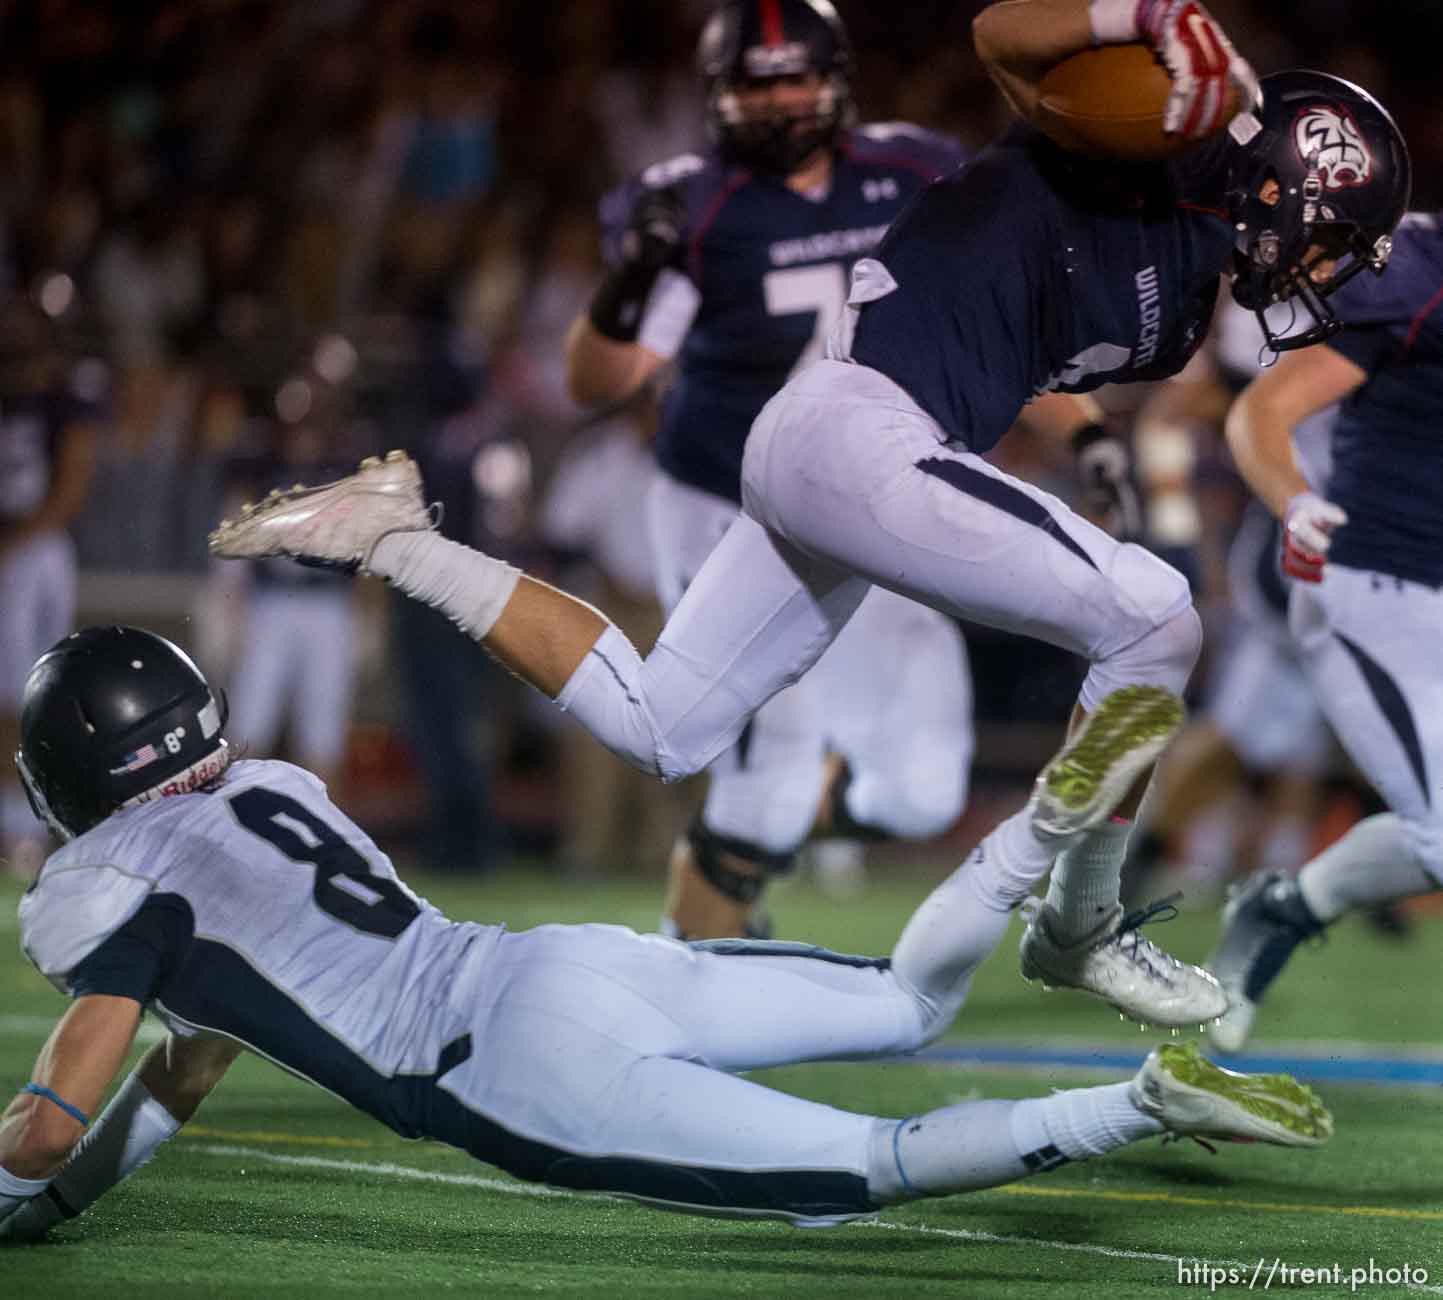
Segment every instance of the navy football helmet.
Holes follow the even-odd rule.
[[[1229,179],[1229,214],[1236,230],[1232,293],[1239,304],[1256,312],[1274,352],[1307,346],[1332,336],[1343,326],[1325,299],[1364,268],[1381,275],[1391,252],[1391,234],[1408,206],[1412,171],[1405,142],[1390,114],[1368,92],[1340,78],[1309,70],[1291,70],[1263,78],[1263,106],[1257,115],[1242,114],[1229,129],[1242,147],[1236,151]],[[1268,305],[1292,299],[1312,317],[1312,325],[1281,338],[1262,318]],[[1339,265],[1329,281],[1315,285],[1303,263],[1314,244]]]
[[[221,733],[227,717],[224,697],[217,699],[202,673],[185,653],[165,638],[134,627],[91,627],[60,640],[35,663],[26,682],[21,703],[21,742],[15,761],[33,810],[60,838],[68,840],[90,828],[120,808],[200,788],[222,775],[232,756]]]
[[[709,126],[728,160],[757,171],[786,176],[821,148],[829,147],[854,113],[851,89],[852,54],[844,26],[829,0],[728,0],[712,14],[700,38],[697,63],[707,91]],[[819,75],[824,83],[815,108],[801,115],[776,113],[757,117],[745,112],[736,93],[743,85],[809,74]]]

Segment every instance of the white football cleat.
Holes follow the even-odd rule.
[[[1181,698],[1159,686],[1132,686],[1109,693],[1037,778],[1031,821],[1034,831],[1044,839],[1065,838],[1097,825],[1112,813],[1138,778],[1149,768],[1186,720]]]
[[[1046,988],[1076,988],[1099,996],[1124,1015],[1142,1024],[1175,1027],[1197,1026],[1221,1016],[1228,1008],[1228,997],[1216,978],[1200,967],[1178,961],[1142,935],[1139,927],[1172,906],[1168,901],[1128,915],[1119,904],[1093,932],[1065,946],[1054,937],[1057,915],[1039,898],[1033,896],[1023,901],[1022,912],[1027,924],[1020,943],[1020,961],[1023,978],[1041,981]]]
[[[419,467],[402,451],[391,451],[382,459],[368,456],[354,474],[327,485],[274,491],[259,504],[245,506],[240,516],[222,521],[209,537],[209,551],[224,558],[263,558],[284,556],[364,574],[375,546],[383,537],[396,532],[428,530],[435,527],[436,519],[424,500]]]
[[[1320,1147],[1334,1132],[1333,1117],[1313,1091],[1286,1074],[1248,1075],[1223,1069],[1204,1058],[1194,1043],[1167,1043],[1153,1050],[1130,1085],[1130,1096],[1136,1108],[1160,1121],[1170,1134],[1207,1139],[1257,1141],[1291,1147]]]

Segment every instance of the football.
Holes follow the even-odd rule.
[[[1173,157],[1196,142],[1163,131],[1164,111],[1172,85],[1166,71],[1149,45],[1139,43],[1087,49],[1067,58],[1047,71],[1040,84],[1036,123],[1057,143],[1074,152],[1133,161],[1156,161]],[[1230,86],[1235,112],[1242,107],[1238,89]]]

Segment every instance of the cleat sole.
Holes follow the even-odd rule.
[[[1333,1135],[1334,1128],[1332,1116],[1314,1091],[1286,1074],[1243,1075],[1222,1068],[1202,1056],[1195,1043],[1165,1043],[1159,1050],[1162,1065],[1174,1079],[1190,1088],[1224,1098],[1252,1116],[1268,1129],[1283,1130],[1271,1139],[1289,1141],[1283,1134],[1291,1135],[1290,1145],[1320,1145]]]

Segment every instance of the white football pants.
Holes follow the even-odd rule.
[[[520,1176],[707,1212],[825,1225],[874,1211],[866,1178],[879,1119],[818,1104],[736,1076],[738,1072],[810,1060],[851,1059],[913,1051],[942,1031],[960,1008],[971,972],[934,963],[926,942],[899,947],[895,966],[887,961],[848,957],[803,945],[736,940],[694,945],[613,925],[548,925],[503,935],[453,995],[452,1005],[469,1005],[464,1024],[474,1046],[472,1056],[436,1082],[470,1114],[465,1139],[440,1134]],[[949,880],[938,892],[943,909],[973,906],[959,880]]]
[[[743,469],[744,510],[700,569],[644,662],[614,628],[604,633],[558,696],[558,703],[616,753],[671,780],[699,771],[735,743],[756,709],[814,665],[875,584],[962,618],[1048,641],[1085,657],[1092,664],[1081,691],[1085,709],[1126,684],[1157,684],[1180,693],[1197,657],[1201,632],[1184,577],[1139,546],[1118,543],[1051,495],[998,471],[974,454],[943,445],[939,427],[899,387],[877,372],[848,362],[823,360],[800,372],[763,408],[748,439]]]
[[[309,589],[299,585],[256,588],[251,597],[243,647],[231,692],[231,716],[227,733],[259,756],[271,756],[287,717],[291,722],[291,740],[303,765],[333,771],[342,764],[349,730],[357,669],[358,620],[350,588]]]
[[[1421,866],[1443,886],[1443,797],[1438,786],[1443,767],[1443,673],[1437,661],[1437,638],[1443,626],[1443,591],[1381,574],[1329,564],[1319,585],[1294,583],[1290,601],[1290,623],[1317,698],[1343,747],[1399,818]]]
[[[755,844],[770,853],[789,853],[802,843],[811,827],[824,782],[824,755],[831,749],[847,759],[852,776],[848,805],[863,824],[899,838],[924,838],[944,832],[962,812],[973,750],[971,682],[965,644],[954,622],[936,611],[874,587],[840,635],[799,682],[770,699],[751,720],[738,743],[712,763],[704,816],[709,831]],[[740,511],[732,502],[657,472],[648,503],[658,596],[669,615]]]

